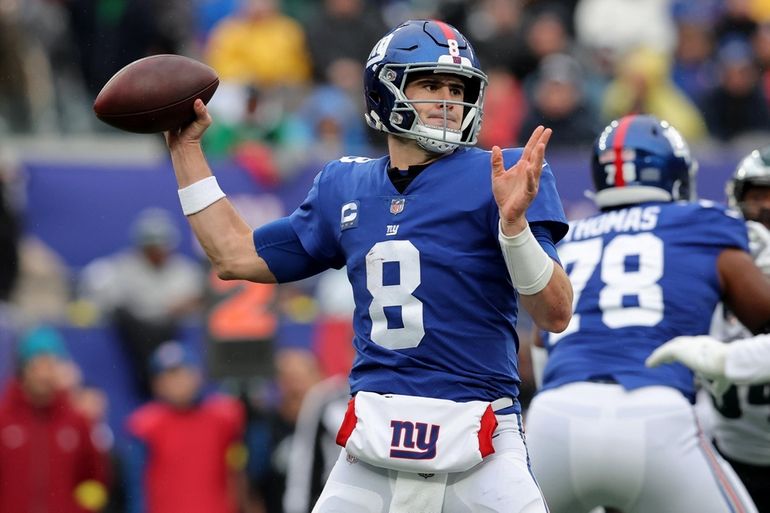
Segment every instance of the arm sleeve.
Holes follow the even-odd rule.
[[[748,339],[735,341],[729,344],[725,364],[725,376],[729,381],[739,384],[753,384],[770,382],[770,335],[761,335]]]
[[[303,203],[289,216],[291,224],[305,251],[327,268],[331,267],[337,269],[342,268],[346,262],[338,243],[339,233],[339,225],[333,226],[332,218],[339,220],[337,216],[340,212],[330,205],[329,192],[324,193],[329,187],[330,178],[326,178],[328,166],[316,176],[312,187]]]
[[[319,400],[318,389],[324,385],[320,384],[309,390],[301,404],[289,454],[287,469],[286,487],[283,497],[284,512],[289,513],[299,513],[308,511],[311,505],[312,487],[311,478],[313,468],[317,463],[318,452],[313,449],[317,439],[317,433],[320,422],[322,404]]]
[[[259,256],[263,258],[279,283],[291,282],[312,276],[325,270],[329,267],[314,258],[305,250],[288,217],[264,225],[253,232],[253,236],[255,247]]]

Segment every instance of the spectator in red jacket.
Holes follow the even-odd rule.
[[[93,512],[102,509],[107,499],[108,460],[105,451],[95,443],[93,425],[74,408],[66,392],[59,387],[62,361],[69,357],[59,333],[49,328],[37,328],[23,337],[17,349],[17,375],[9,382],[0,399],[0,512],[76,513]]]
[[[150,360],[151,382],[155,399],[129,415],[127,427],[133,438],[129,452],[130,471],[127,498],[129,513],[236,513],[238,509],[238,471],[245,459],[242,442],[245,414],[239,400],[220,394],[202,395],[203,376],[197,357],[190,349],[177,342],[167,342],[157,347]],[[243,491],[243,479],[240,483]]]

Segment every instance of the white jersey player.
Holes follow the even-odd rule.
[[[679,337],[662,346],[649,358],[648,365],[656,365],[676,361],[683,363],[711,382],[707,388],[711,395],[703,394],[704,401],[698,401],[704,425],[708,426],[717,448],[737,472],[746,486],[760,512],[770,511],[770,405],[770,334],[752,337],[752,333],[742,325],[728,309],[718,308],[715,314],[710,337]],[[728,198],[732,206],[738,207],[746,218],[751,252],[755,262],[766,276],[770,276],[770,232],[767,228],[770,223],[770,146],[752,152],[741,161],[727,187]]]

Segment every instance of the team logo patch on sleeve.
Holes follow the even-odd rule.
[[[359,201],[352,201],[344,204],[341,209],[341,220],[340,229],[344,230],[356,227],[358,223],[358,217]]]

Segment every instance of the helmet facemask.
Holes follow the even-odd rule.
[[[434,63],[390,64],[383,66],[378,73],[378,79],[385,88],[393,94],[394,102],[388,121],[393,130],[384,130],[397,135],[416,140],[421,147],[429,152],[443,154],[453,151],[460,145],[469,146],[476,144],[478,131],[481,123],[484,89],[486,78],[484,74],[472,69],[463,69],[459,66],[438,66]],[[465,101],[439,100],[410,100],[406,95],[405,90],[408,83],[426,73],[457,75],[465,84]],[[460,130],[449,128],[445,118],[443,126],[428,125],[420,119],[415,105],[427,103],[440,104],[444,107],[451,104],[461,107],[463,111]],[[370,122],[371,116],[367,116],[367,122],[374,128],[382,130],[382,124]]]
[[[726,193],[730,207],[739,209],[746,219],[759,222],[770,228],[770,208],[746,200],[747,193],[751,190],[757,188],[770,189],[770,146],[752,152],[741,160],[734,173],[732,179],[726,183]]]

